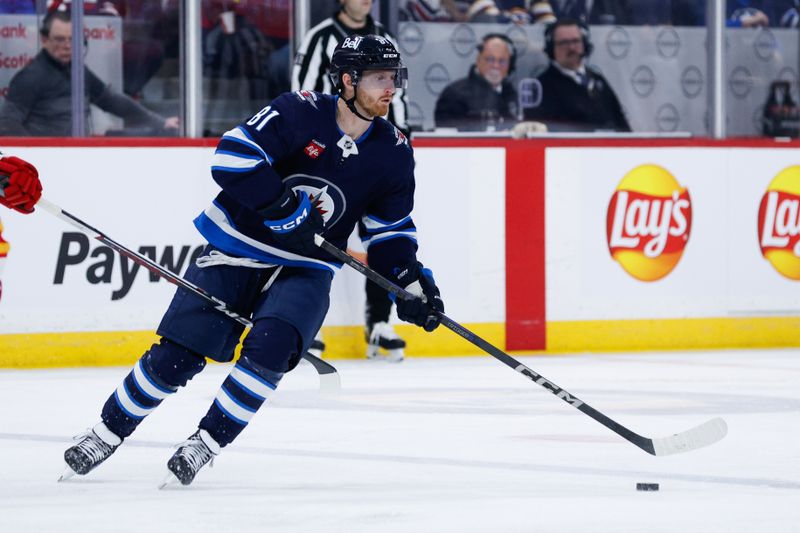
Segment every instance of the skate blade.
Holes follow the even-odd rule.
[[[167,474],[167,475],[158,487],[159,490],[162,490],[167,487],[178,483],[177,477],[171,472]]]
[[[77,474],[68,466],[67,465],[64,471],[58,479],[57,482],[60,482],[65,481],[75,476]]]
[[[383,350],[375,346],[368,346],[366,352],[367,359],[371,361],[383,361],[393,363],[398,363],[404,361],[404,349],[399,349]]]

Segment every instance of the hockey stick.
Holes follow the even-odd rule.
[[[78,228],[99,241],[153,273],[158,275],[174,285],[181,287],[204,300],[214,308],[247,327],[252,327],[252,322],[247,318],[233,311],[226,303],[212,295],[202,288],[175,274],[146,257],[118,243],[101,232],[78,218],[42,197],[36,205],[60,219]],[[337,370],[330,364],[307,352],[302,357],[314,366],[320,377],[320,389],[325,392],[336,392],[341,389],[340,380]],[[0,196],[3,192],[8,180],[7,176],[0,176]]]
[[[727,426],[723,418],[715,418],[681,433],[654,439],[644,437],[628,429],[582,401],[573,395],[529,368],[509,355],[451,319],[443,313],[439,313],[441,324],[542,387],[651,455],[661,456],[685,452],[707,446],[720,440],[727,434]],[[353,257],[317,235],[314,242],[337,259],[347,264],[395,296],[407,300],[417,297],[396,285]]]

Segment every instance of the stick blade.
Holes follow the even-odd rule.
[[[652,439],[653,447],[653,455],[662,456],[687,452],[707,446],[717,442],[726,436],[728,428],[726,423],[723,419],[718,417],[708,421],[702,424],[683,432],[667,437]]]
[[[319,375],[320,383],[320,391],[325,394],[335,395],[341,392],[341,383],[339,375],[335,367],[332,365],[308,352],[302,356],[307,361],[315,368]]]

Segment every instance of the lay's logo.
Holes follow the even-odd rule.
[[[780,172],[771,182],[761,200],[758,217],[758,227],[759,243],[762,254],[781,275],[793,280],[800,280],[800,166],[791,166]]]
[[[680,185],[674,177],[664,168],[653,164],[647,164],[636,167],[623,177],[609,203],[607,214],[607,241],[612,258],[617,261],[628,274],[641,281],[656,281],[668,275],[679,262],[688,241],[691,229],[692,215],[691,199],[688,190]]]

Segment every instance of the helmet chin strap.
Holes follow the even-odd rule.
[[[353,85],[354,91],[353,96],[349,99],[347,99],[342,96],[342,98],[346,105],[349,110],[358,117],[363,120],[370,122],[374,121],[374,116],[373,118],[369,118],[361,114],[357,109],[355,105],[357,89],[357,85]]]

